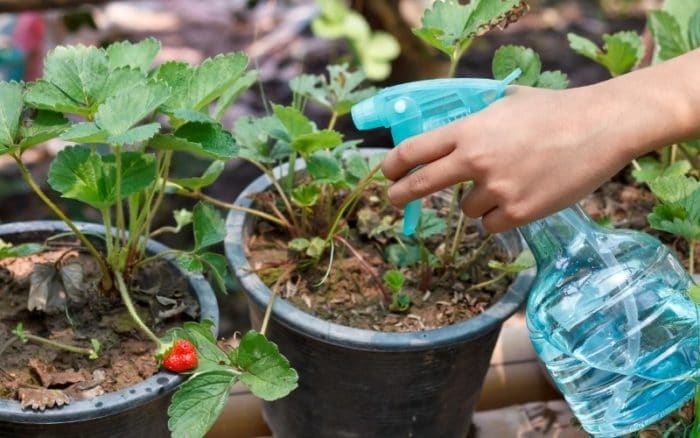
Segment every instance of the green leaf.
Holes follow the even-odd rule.
[[[636,32],[620,32],[613,35],[603,35],[604,45],[604,52],[599,55],[599,60],[609,71],[613,76],[617,76],[629,72],[640,62],[644,55],[644,48],[642,39]]]
[[[81,114],[86,115],[90,113],[89,109],[84,108],[79,104],[73,100],[56,86],[44,80],[39,80],[28,85],[25,100],[29,106],[34,108],[48,110],[56,112]]]
[[[225,111],[247,90],[258,80],[258,71],[252,70],[247,72],[236,80],[229,88],[218,100],[212,117],[216,120],[220,121]]]
[[[529,250],[525,250],[518,255],[514,261],[507,263],[505,263],[494,260],[489,261],[488,265],[490,268],[510,273],[518,273],[524,270],[532,268],[536,266],[536,263],[533,254]]]
[[[82,122],[70,126],[67,130],[62,133],[61,138],[65,140],[84,143],[103,143],[107,141],[108,133],[100,128],[93,122]]]
[[[675,18],[679,25],[682,35],[686,35],[690,31],[691,18],[694,13],[700,9],[700,4],[698,4],[696,0],[665,0],[663,3],[663,10]]]
[[[258,397],[268,401],[272,401],[284,397],[297,387],[298,376],[295,370],[291,368],[288,360],[280,354],[276,345],[268,340],[261,334],[251,330],[243,336],[237,350],[236,366],[243,372],[240,376],[240,380]]]
[[[545,71],[541,73],[539,77],[535,86],[539,88],[558,89],[564,89],[568,87],[569,81],[567,75],[558,70],[556,71]]]
[[[411,301],[410,297],[406,294],[402,293],[395,293],[392,297],[392,301],[388,309],[393,312],[404,312],[408,310],[411,305]]]
[[[385,284],[393,294],[398,294],[401,290],[405,282],[405,278],[402,272],[398,270],[388,270],[383,276],[383,280]]]
[[[25,257],[40,252],[44,249],[44,245],[33,243],[27,243],[18,245],[14,245],[10,243],[7,243],[0,239],[0,260],[7,258],[14,257]]]
[[[688,37],[689,49],[692,50],[700,47],[700,8],[692,16],[689,22],[688,29]]]
[[[166,83],[151,81],[146,84],[134,87],[127,91],[109,98],[99,106],[95,116],[95,123],[102,129],[108,132],[113,139],[124,134],[137,123],[161,105],[169,97],[169,90]]]
[[[149,124],[139,126],[132,128],[121,134],[108,136],[106,140],[108,144],[117,145],[134,144],[146,141],[154,137],[159,132],[161,127],[157,121]]]
[[[226,233],[225,223],[220,212],[215,208],[200,201],[193,209],[193,221],[195,248],[199,250],[221,242],[224,240]]]
[[[320,75],[301,75],[291,80],[289,84],[292,91],[321,105],[340,116],[348,113],[353,105],[364,99],[372,96],[377,90],[373,87],[360,88],[367,75],[361,71],[350,71],[347,64],[327,66],[328,73],[327,77]]]
[[[292,107],[288,107],[277,105],[273,105],[273,111],[274,113],[287,131],[291,140],[301,136],[312,133],[314,129],[313,123],[302,113],[298,110]]]
[[[148,70],[160,49],[160,42],[154,38],[150,37],[143,40],[137,43],[132,43],[128,41],[115,42],[109,45],[106,49],[107,56],[110,68],[115,69],[126,66],[144,71]]]
[[[700,304],[700,285],[694,284],[689,287],[688,291],[688,295],[691,300],[696,304]]]
[[[700,187],[700,182],[693,178],[684,176],[672,175],[657,178],[650,182],[649,186],[654,194],[662,201],[668,203],[677,202],[689,197],[693,193]]]
[[[438,216],[436,210],[432,209],[422,209],[418,226],[416,230],[416,235],[419,239],[424,240],[436,235],[444,233],[446,228],[446,221]]]
[[[316,204],[317,201],[320,194],[320,191],[318,187],[310,185],[305,185],[296,188],[292,191],[291,195],[291,199],[294,204],[300,207],[310,207]]]
[[[291,148],[305,156],[307,156],[322,149],[332,149],[341,144],[342,142],[342,135],[336,131],[330,130],[323,130],[298,136],[291,141]]]
[[[211,159],[226,160],[235,157],[238,152],[238,148],[231,134],[227,131],[219,124],[195,122],[189,122],[179,128],[172,134],[156,134],[149,143],[150,146],[160,149],[185,151],[196,155]]]
[[[569,43],[570,48],[579,54],[592,60],[597,61],[597,57],[600,50],[598,46],[594,42],[587,38],[581,36],[574,33],[568,33],[567,36]]]
[[[193,67],[181,62],[168,62],[161,65],[155,72],[155,77],[165,81],[172,88],[172,93],[166,104],[170,111],[183,108],[199,111],[228,91],[239,78],[247,66],[248,60],[246,55],[240,52],[221,55],[207,59],[199,66]]]
[[[637,160],[640,168],[632,170],[632,175],[638,183],[647,183],[652,181],[661,176],[684,176],[691,170],[692,166],[687,160],[682,160],[676,161],[668,166],[666,169],[662,169],[659,161],[652,157],[643,157]]]
[[[203,176],[197,177],[174,179],[171,181],[181,186],[196,191],[201,189],[201,188],[209,186],[217,180],[222,173],[225,167],[225,162],[220,160],[214,160],[208,167],[202,175]]]
[[[128,67],[122,67],[111,71],[108,76],[103,87],[95,98],[96,102],[101,103],[110,97],[127,92],[133,88],[140,86],[146,86],[149,81],[146,73],[140,70]]]
[[[226,258],[222,255],[210,252],[207,252],[200,254],[200,258],[205,265],[213,278],[216,285],[221,293],[225,294],[229,291],[227,285],[233,284],[233,278],[229,272]]]
[[[343,180],[343,172],[340,163],[333,155],[330,151],[317,151],[310,156],[307,162],[307,172],[312,176],[314,183],[337,183]]]
[[[52,163],[49,170],[48,181],[50,186],[64,197],[79,200],[99,209],[107,208],[116,202],[116,161],[114,155],[107,155],[103,157],[89,149],[78,146],[64,148]],[[152,184],[156,176],[156,167],[154,154],[147,154],[139,152],[121,152],[122,166],[120,191],[123,198],[140,191]]]
[[[495,53],[492,63],[492,70],[495,79],[503,79],[511,73],[518,67],[523,71],[519,78],[514,82],[521,85],[534,86],[540,77],[541,67],[542,67],[539,55],[531,49],[521,46],[508,45],[500,47]]]
[[[319,259],[323,254],[325,250],[326,246],[326,241],[319,237],[313,237],[310,241],[307,249],[306,250],[306,255],[310,257],[315,259]]]
[[[121,152],[121,185],[120,192],[122,199],[141,191],[155,182],[157,173],[155,155],[147,153],[132,151]],[[106,184],[113,189],[116,185],[116,157],[112,154],[101,157],[108,170]],[[116,192],[114,192],[114,202],[116,202]]]
[[[695,240],[700,239],[700,224],[698,224],[697,220],[688,220],[676,217],[669,217],[668,212],[671,209],[667,206],[662,205],[654,208],[647,218],[650,225],[655,229],[667,232],[684,238],[688,240]]]
[[[203,437],[216,421],[228,399],[230,390],[237,379],[232,372],[220,370],[195,375],[179,387],[173,396],[168,409],[168,426],[173,438],[184,438]]]
[[[648,25],[653,35],[657,50],[659,61],[667,60],[685,53],[688,49],[679,24],[673,16],[666,11],[656,10],[648,13]]]
[[[385,259],[392,264],[399,267],[410,267],[416,265],[420,260],[420,250],[418,246],[414,245],[407,245],[402,246],[398,244],[391,244],[385,248]]]
[[[177,256],[175,260],[180,267],[184,270],[189,273],[201,274],[204,270],[204,266],[201,259],[198,255],[189,253],[184,253]]]
[[[22,150],[28,149],[33,146],[47,141],[60,136],[62,132],[70,126],[69,122],[65,118],[62,114],[45,110],[39,110],[37,114],[34,118],[27,120],[20,126],[19,131],[22,139],[19,145]]]
[[[23,88],[21,84],[14,82],[0,82],[0,144],[9,148],[15,144],[20,124],[20,119],[22,112],[24,99],[23,98]]]
[[[44,61],[44,79],[55,86],[82,108],[90,109],[99,102],[96,97],[100,95],[109,74],[108,60],[104,51],[93,46],[74,45],[76,46],[59,46],[49,52]]]
[[[240,156],[247,159],[261,163],[271,163],[275,161],[273,154],[273,148],[270,142],[272,137],[271,133],[276,133],[283,132],[285,129],[277,117],[273,116],[258,118],[245,116],[237,119],[233,131],[236,141],[240,146]],[[287,133],[284,133],[285,138]]]
[[[367,176],[371,170],[366,159],[357,151],[350,151],[344,156],[345,162],[345,168],[348,175],[352,177],[353,181],[351,182],[355,183]]]
[[[102,160],[100,156],[86,148],[75,146],[65,148],[59,152],[50,167],[48,175],[48,183],[55,190],[61,193],[63,197],[75,199],[88,204],[98,209],[106,208],[112,205],[115,200],[110,195],[113,191],[113,187],[108,187],[102,164]]]
[[[426,10],[422,18],[422,28],[413,30],[415,34],[429,44],[445,53],[451,57],[455,54],[460,54],[470,43],[472,38],[483,34],[502,23],[512,21],[526,9],[520,0],[472,0],[469,4],[463,5],[454,0],[438,0],[433,3],[432,8]]]
[[[206,113],[189,109],[178,109],[173,112],[174,117],[177,121],[192,122],[215,123],[219,123],[212,118]]]
[[[288,242],[288,248],[292,250],[300,252],[304,251],[309,247],[310,243],[309,239],[303,238],[295,238]]]
[[[641,36],[635,32],[629,31],[622,31],[611,35],[607,34],[603,35],[604,46],[602,50],[595,44],[591,41],[572,33],[567,34],[571,48],[580,54],[602,65],[609,71],[611,75],[616,76],[629,72],[640,62],[644,55],[644,45]]]

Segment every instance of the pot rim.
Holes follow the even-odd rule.
[[[137,408],[139,404],[148,402],[171,392],[185,380],[185,376],[163,371],[159,372],[139,383],[124,389],[84,400],[74,401],[67,405],[51,408],[41,412],[23,409],[18,401],[0,398],[0,422],[42,424],[50,424],[87,421],[109,416],[132,409]],[[219,322],[219,312],[216,297],[208,281],[200,274],[189,274],[173,263],[174,267],[187,278],[191,290],[200,305],[200,320],[209,319],[214,323],[213,331],[218,332]],[[5,236],[39,232],[50,233],[70,231],[66,224],[60,221],[50,221],[29,221],[0,224],[0,238]],[[74,222],[79,229],[89,234],[104,234],[104,226],[92,223]],[[158,253],[168,249],[165,245],[150,239],[147,243],[147,252]],[[174,257],[164,255],[164,259],[172,262]]]
[[[345,326],[319,318],[294,306],[288,300],[278,297],[273,304],[272,313],[277,322],[292,330],[322,341],[355,349],[393,351],[412,351],[452,345],[480,337],[498,327],[524,303],[535,276],[535,269],[530,269],[519,274],[499,301],[493,304],[482,313],[467,320],[435,329],[415,332],[382,332]],[[272,292],[251,269],[245,250],[246,229],[253,216],[234,210],[229,210],[226,222],[227,233],[225,241],[225,251],[229,263],[234,270],[247,295],[257,305],[265,308]],[[253,202],[249,195],[265,191],[271,184],[271,180],[263,174],[246,187],[235,200],[235,204],[244,207],[251,207]],[[523,243],[515,231],[499,235],[499,239],[510,251]],[[274,174],[277,179],[286,173],[286,164],[273,169]],[[380,153],[387,149],[371,149],[361,148],[361,152],[365,155]],[[295,170],[301,170],[305,167],[302,159],[295,161]]]

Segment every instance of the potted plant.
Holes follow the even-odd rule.
[[[519,272],[534,265],[530,254],[522,253],[517,235],[484,236],[476,222],[463,217],[457,205],[464,185],[426,200],[416,235],[412,239],[401,235],[401,212],[390,206],[385,195],[386,179],[378,172],[381,153],[368,149],[356,149],[356,141],[347,141],[334,129],[337,120],[373,91],[361,87],[365,75],[334,64],[325,76],[303,75],[289,82],[294,96],[290,106],[272,105],[272,114],[259,118],[241,117],[232,130],[242,155],[265,173],[243,191],[234,204],[273,213],[278,219],[274,224],[240,211],[230,211],[227,222],[226,254],[249,298],[252,323],[279,345],[300,374],[299,388],[286,399],[264,404],[264,416],[276,436],[467,436],[472,413],[502,322],[524,302],[532,277],[531,272],[517,276]],[[524,2],[510,0],[501,2],[473,1],[468,5],[438,1],[423,16],[423,27],[414,32],[450,57],[453,71],[473,39],[493,27],[509,23],[525,10]],[[566,86],[566,76],[559,72],[542,72],[538,56],[528,48],[508,47],[494,58],[494,73],[504,76],[525,62],[523,83],[557,88]],[[308,104],[325,108],[329,113],[326,128],[319,128],[303,114]]]
[[[85,436],[165,436],[203,436],[216,419],[234,382],[241,381],[257,395],[270,400],[284,396],[296,386],[296,374],[274,344],[252,330],[229,346],[217,344],[218,311],[212,289],[202,275],[205,271],[222,292],[230,276],[223,256],[209,249],[224,239],[225,229],[222,216],[203,196],[200,189],[214,181],[222,172],[225,161],[237,155],[236,143],[217,121],[234,99],[254,81],[254,74],[245,73],[247,57],[240,53],[220,55],[193,66],[180,62],[170,62],[151,68],[161,44],[152,38],[137,43],[121,42],[102,48],[79,46],[57,47],[46,56],[43,78],[33,83],[0,82],[0,155],[8,155],[17,165],[24,180],[61,221],[8,224],[0,226],[0,298],[4,302],[1,316],[0,435]],[[57,136],[71,144],[57,154],[48,172],[48,185],[61,195],[96,209],[102,220],[101,225],[74,223],[26,168],[22,154],[32,147]],[[174,211],[175,226],[153,229],[154,219],[166,193],[180,193],[203,200],[190,211]],[[170,163],[175,153],[195,154],[213,161],[202,177],[170,179]],[[167,249],[149,238],[167,232],[177,232],[191,223],[195,247],[183,250]]]

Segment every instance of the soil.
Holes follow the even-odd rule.
[[[0,261],[0,360],[0,397],[20,400],[25,405],[41,410],[71,400],[79,400],[123,389],[138,383],[156,373],[159,369],[154,356],[155,346],[137,328],[117,296],[101,293],[99,269],[93,258],[77,250],[78,245],[71,242],[52,242],[44,252],[25,257],[4,259]],[[158,335],[186,320],[195,319],[199,313],[198,304],[190,292],[188,282],[166,262],[160,261],[151,264],[136,272],[130,281],[130,290],[138,312]],[[55,274],[51,282],[49,298],[44,311],[27,310],[31,284],[37,285],[37,264],[56,268],[58,272],[65,272],[66,266],[80,267],[83,277],[78,279],[79,295]],[[101,344],[99,358],[94,361],[83,355],[50,348],[33,341],[23,343],[11,332],[22,322],[25,332],[70,345],[90,349],[91,339],[96,338]]]
[[[395,233],[386,232],[370,237],[370,233],[383,220],[396,224],[401,212],[378,199],[384,191],[379,185],[363,194],[354,213],[349,216],[349,226],[345,231],[344,238],[354,250],[349,249],[342,241],[336,241],[332,265],[328,254],[316,264],[300,263],[301,267],[297,266],[298,256],[286,248],[291,236],[262,222],[257,223],[247,242],[248,255],[252,267],[266,284],[302,310],[326,320],[347,326],[389,332],[410,332],[437,328],[468,319],[482,312],[503,295],[513,276],[487,267],[490,260],[509,261],[509,253],[493,239],[485,239],[476,222],[468,219],[454,260],[433,269],[429,277],[421,275],[421,269],[401,268],[407,282],[401,290],[410,297],[411,306],[408,312],[396,312],[389,309],[389,300],[380,280],[385,272],[396,267],[385,261],[384,251],[387,246],[396,243]],[[425,244],[436,261],[444,256],[451,243],[441,234],[426,239]],[[426,207],[435,209],[440,217],[447,218],[450,193],[444,192],[425,201]]]

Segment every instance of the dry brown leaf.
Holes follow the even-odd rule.
[[[70,403],[71,399],[64,391],[60,390],[42,388],[26,387],[18,389],[18,395],[23,409],[30,408],[34,410],[38,410],[43,411],[48,408],[51,408],[55,406],[59,407]]]
[[[43,386],[49,388],[53,386],[61,386],[85,381],[85,375],[81,372],[73,369],[67,370],[57,371],[55,367],[40,360],[41,359],[31,358],[28,365],[36,372]]]

